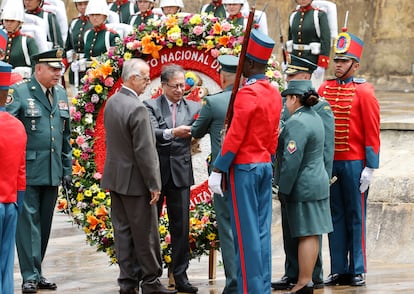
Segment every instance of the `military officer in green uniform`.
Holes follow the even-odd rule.
[[[198,118],[192,126],[191,133],[194,138],[201,138],[208,133],[210,134],[211,152],[208,161],[209,174],[211,171],[211,163],[214,162],[221,147],[221,135],[234,81],[238,63],[238,58],[231,55],[222,55],[217,58],[221,66],[220,75],[221,86],[224,90],[214,95],[206,96],[203,101],[203,105]],[[223,293],[237,293],[237,274],[236,259],[231,225],[229,208],[227,203],[229,198],[228,192],[224,192],[224,196],[214,194],[214,205],[218,227],[222,257],[226,276],[226,284]]]
[[[288,228],[286,207],[282,205],[281,209],[283,237],[285,256],[285,272],[282,278],[270,284],[274,290],[283,290],[292,288],[297,281],[298,273],[298,258],[297,253],[298,241],[292,237]],[[334,117],[330,105],[323,97],[319,97],[319,102],[311,108],[321,117],[325,131],[324,152],[324,165],[330,179],[332,173],[334,146]],[[317,67],[317,65],[303,58],[292,55],[290,55],[290,61],[285,71],[286,77],[286,82],[293,80],[310,80],[313,72]],[[320,246],[318,256],[313,273],[314,288],[318,289],[324,287],[323,280],[322,256],[321,252],[322,242],[322,238],[319,241]],[[284,106],[282,111],[281,126],[284,125],[290,116],[285,103],[286,97],[283,97]]]
[[[317,92],[313,88],[310,80],[291,80],[282,95],[286,97],[286,106],[291,116],[286,122],[280,134],[277,155],[277,164],[275,170],[275,184],[279,186],[278,195],[285,214],[284,230],[288,231],[290,238],[296,240],[297,262],[298,271],[292,293],[313,293],[314,284],[312,275],[318,255],[320,235],[332,232],[332,222],[330,218],[329,187],[329,180],[324,161],[324,143],[325,139],[323,122],[319,115],[311,108],[319,101]]]
[[[203,6],[200,12],[203,13],[211,13],[215,16],[221,18],[226,18],[226,10],[223,3],[222,4],[222,0],[213,0],[209,3],[204,5]]]
[[[16,244],[23,283],[22,288],[22,293],[36,293],[38,289],[57,289],[56,284],[48,281],[43,275],[42,268],[42,263],[46,250],[49,238],[54,210],[58,194],[58,186],[62,183],[65,188],[70,188],[72,167],[71,169],[72,154],[70,142],[70,124],[69,107],[65,89],[58,84],[61,78],[63,49],[55,49],[32,56],[36,64],[34,73],[31,78],[16,84],[10,88],[6,107],[7,111],[23,122],[28,138],[26,152],[26,177],[27,185],[22,212],[18,219],[16,238]]]

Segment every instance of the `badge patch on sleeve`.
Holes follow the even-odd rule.
[[[296,142],[294,140],[291,140],[288,142],[287,149],[290,154],[293,154],[297,149]]]

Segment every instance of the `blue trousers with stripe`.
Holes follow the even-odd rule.
[[[229,191],[231,196],[229,199],[232,226],[236,251],[238,282],[238,293],[271,293],[271,231],[272,209],[272,191],[271,193],[272,170],[271,163],[255,163],[253,164],[241,164],[235,165],[230,169],[229,178]]]
[[[330,196],[332,220],[334,229],[332,233],[328,234],[331,263],[331,274],[361,274],[366,272],[366,208],[368,193],[368,189],[364,194],[359,191],[361,173],[364,167],[363,161],[355,160],[353,161],[334,161],[333,166],[333,176],[337,176],[337,180],[331,187]]]

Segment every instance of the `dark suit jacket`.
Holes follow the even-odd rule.
[[[112,191],[125,195],[148,195],[148,190],[152,191],[161,190],[161,186],[159,162],[155,146],[155,138],[147,110],[144,105],[135,94],[126,88],[122,87],[120,91],[114,95],[107,101],[104,113],[104,124],[106,132],[106,157],[102,182],[102,186]]]
[[[191,138],[173,138],[170,140],[163,139],[163,130],[172,128],[172,117],[167,98],[162,94],[159,98],[143,101],[149,111],[152,125],[155,131],[157,149],[160,161],[162,185],[165,185],[171,177],[176,187],[188,187],[194,184],[193,170],[191,156]],[[193,101],[187,100],[183,98],[177,108],[176,121],[176,126],[186,125],[190,127],[196,119],[199,111],[201,107],[199,103]]]

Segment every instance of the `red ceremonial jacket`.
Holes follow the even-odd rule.
[[[319,95],[324,97],[330,103],[335,119],[335,147],[334,160],[364,160],[367,167],[374,168],[379,168],[380,129],[380,111],[379,104],[375,96],[374,87],[362,79],[351,78],[345,82],[338,79],[328,80],[323,83],[319,89]]]
[[[271,156],[275,155],[278,141],[279,125],[280,117],[282,106],[282,99],[278,90],[273,86],[269,82],[263,75],[258,75],[249,78],[245,86],[240,89],[237,94],[234,105],[234,115],[224,140],[222,148],[214,164],[215,167],[226,172],[232,164],[242,164],[271,162]]]
[[[24,126],[19,120],[8,113],[0,110],[0,160],[2,167],[0,171],[0,203],[12,203],[17,201],[17,191],[26,191],[26,161],[25,154],[27,138]]]

